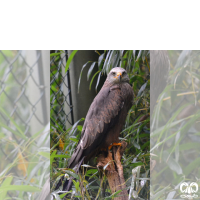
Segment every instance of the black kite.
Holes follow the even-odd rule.
[[[85,120],[82,131],[80,140],[69,162],[69,168],[73,168],[77,165],[84,159],[85,163],[88,160],[102,149],[107,149],[111,145],[118,145],[119,139],[119,135],[124,125],[127,114],[133,103],[133,90],[129,83],[129,78],[127,73],[125,69],[118,67],[111,70],[102,88],[98,94],[93,101],[90,107]]]

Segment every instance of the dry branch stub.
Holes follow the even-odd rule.
[[[97,167],[103,170],[105,167],[105,174],[108,180],[109,185],[112,192],[113,193],[118,192],[116,191],[123,190],[113,199],[116,200],[128,200],[128,193],[126,189],[126,186],[123,173],[123,167],[121,163],[121,159],[127,145],[127,143],[123,141],[122,140],[121,146],[114,146],[112,151],[113,152],[109,151],[108,152],[107,158],[105,155],[99,155],[97,159]]]

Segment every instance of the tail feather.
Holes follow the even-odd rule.
[[[75,167],[76,172],[77,174],[83,161],[85,157],[83,155],[83,150],[80,145],[78,145],[69,162],[68,168],[72,168],[71,169]],[[72,176],[70,179],[65,181],[63,185],[63,191],[70,191],[72,187],[72,178],[73,180]],[[63,179],[61,179],[57,185],[56,188],[57,189],[61,186]]]
[[[63,191],[70,191],[72,187],[72,178],[73,180],[72,176],[69,181],[68,179],[64,184],[63,187]],[[85,157],[83,157],[80,162],[75,166],[77,166],[76,171],[77,174],[78,172]],[[67,195],[66,193],[65,198]]]
[[[72,168],[73,168],[79,163],[82,158],[83,154],[83,150],[79,144],[77,147],[77,148],[74,153],[73,153],[71,158],[69,162],[69,166],[67,167]]]

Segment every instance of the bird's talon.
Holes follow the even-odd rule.
[[[120,143],[113,143],[108,147],[109,151],[113,146],[122,146],[122,144]]]

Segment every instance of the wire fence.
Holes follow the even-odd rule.
[[[69,69],[65,74],[65,67],[67,58],[68,60],[67,54],[67,50],[66,52],[60,55],[56,56],[52,56],[50,62],[50,83],[51,87],[50,91],[51,97],[50,107],[51,111],[51,123],[52,127],[61,127],[62,130],[65,131],[67,127],[67,123],[70,126],[74,124],[73,113],[72,99],[71,94],[70,80]],[[58,133],[61,134],[60,129],[58,129]],[[57,52],[56,50],[55,53]]]
[[[69,72],[68,70],[65,74],[65,68],[67,57],[67,52],[66,52],[61,55],[51,57],[50,66],[50,73],[51,81],[50,79],[51,91],[51,100],[50,104],[51,114],[51,124],[55,126],[56,124],[60,126],[64,130],[66,130],[66,123],[68,123],[72,126],[74,124],[73,113],[72,101],[71,94],[70,79]]]
[[[70,81],[70,77],[69,70],[65,73],[65,69],[67,58],[68,60],[67,52],[68,51],[66,51],[61,54],[58,53],[58,51],[51,51],[51,55],[55,55],[56,56],[51,56],[50,61],[50,119],[51,123],[50,142],[51,140],[50,148],[54,147],[58,150],[57,154],[65,154],[65,148],[64,150],[65,142],[65,133],[74,123],[72,100]],[[59,159],[53,163],[54,168],[52,169],[56,170],[59,166]],[[55,183],[55,178],[51,176],[51,187],[56,184]],[[63,162],[63,166],[67,165],[66,164],[66,159],[64,159]],[[56,147],[54,146],[58,144]]]
[[[48,130],[45,128],[49,122],[49,89],[48,91],[49,82],[47,76],[49,77],[49,69],[47,68],[49,61],[49,51],[35,51],[1,50],[0,53],[0,139],[0,157],[3,162],[0,163],[1,179],[6,181],[8,175],[12,180],[13,187],[16,185],[20,185],[33,184],[40,188],[45,178],[49,162],[45,165],[45,160],[42,156],[38,154],[37,150],[48,152],[49,145],[45,143],[48,142]],[[19,195],[19,191],[17,189],[14,191],[9,191],[8,194],[11,199]],[[36,167],[41,169],[33,172],[31,171]],[[24,191],[24,197],[26,200],[27,193]],[[32,179],[33,183],[27,182]],[[43,173],[41,177],[40,172]],[[43,140],[42,137],[46,137]],[[44,165],[41,167],[41,163]]]
[[[6,110],[9,115],[9,117],[4,114],[0,113],[0,118],[1,122],[11,126],[11,119],[15,119],[17,123],[23,130],[25,135],[30,134],[31,119],[33,119],[43,126],[48,123],[47,110],[45,92],[44,79],[43,75],[44,75],[42,64],[42,56],[41,51],[32,51],[35,55],[35,60],[28,60],[28,58],[30,51],[0,51],[0,102],[3,108],[6,108]],[[42,107],[42,117],[37,113],[39,109],[38,107]],[[34,98],[31,97],[33,96],[32,91],[34,94]]]

